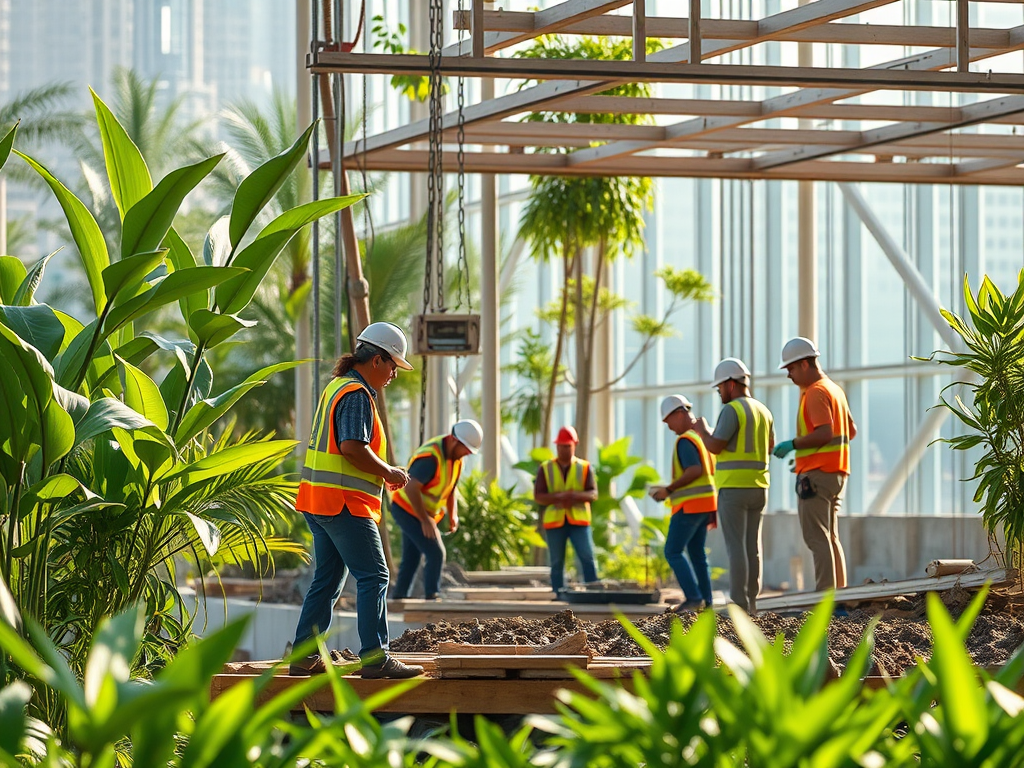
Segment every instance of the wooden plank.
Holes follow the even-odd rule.
[[[963,575],[953,575],[936,578],[923,578],[849,587],[835,590],[836,604],[874,600],[925,592],[949,590],[956,586],[967,588],[978,588],[987,583],[997,586],[1009,584],[1016,578],[1016,572],[1010,569],[1001,568]],[[810,608],[819,603],[826,596],[826,592],[808,592],[758,599],[758,611],[774,611],[801,608]]]
[[[553,593],[550,587],[456,587],[445,589],[446,598],[463,600],[477,601],[496,600],[552,600]]]
[[[474,618],[510,618],[517,617],[542,619],[567,610],[582,618],[597,621],[614,618],[617,612],[631,619],[644,618],[664,612],[665,606],[660,604],[640,605],[624,605],[576,604],[571,606],[563,602],[517,601],[482,601],[478,602],[422,603],[422,607],[406,604],[402,619],[408,623],[429,623],[445,620],[454,622]]]
[[[418,678],[418,685],[396,699],[376,708],[377,712],[412,714],[446,714],[453,711],[475,714],[555,714],[555,693],[559,690],[568,690],[592,697],[589,689],[574,680],[504,680],[499,684],[492,680]],[[345,682],[363,699],[392,687],[394,680],[364,680],[358,677],[346,677]],[[314,711],[329,712],[334,711],[334,700],[328,685],[302,702]],[[262,703],[304,678],[282,677],[274,677],[257,699]],[[218,675],[211,681],[211,695],[216,696],[245,680],[252,680],[250,675]],[[623,687],[633,690],[629,679],[623,679]],[[302,703],[295,708],[301,711]]]
[[[536,650],[534,646],[522,645],[480,645],[443,642],[439,644],[438,657],[458,655],[458,656],[475,655],[532,655]]]
[[[467,655],[442,655],[437,657],[437,669],[444,671],[454,669],[483,669],[492,668],[508,670],[537,669],[560,669],[570,666],[586,668],[591,658],[586,655],[542,655],[538,654],[516,655],[486,654],[469,654]]]
[[[509,677],[509,673],[507,669],[503,667],[472,667],[468,668],[460,668],[440,669],[439,674],[441,679],[467,679],[474,678],[505,679]]]

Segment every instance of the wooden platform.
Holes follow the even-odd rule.
[[[429,601],[414,599],[389,601],[389,612],[403,614],[403,620],[407,623],[433,623],[444,620],[454,623],[475,619],[522,617],[526,619],[544,619],[567,610],[582,619],[598,622],[615,618],[617,612],[633,620],[660,614],[665,612],[667,605],[663,603],[636,605],[573,604],[551,600],[453,600]]]

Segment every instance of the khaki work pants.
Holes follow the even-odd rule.
[[[838,514],[847,476],[840,473],[828,473],[816,469],[797,476],[798,485],[804,477],[809,480],[815,494],[809,498],[798,498],[798,515],[805,544],[811,551],[813,559],[816,590],[826,590],[846,586],[846,568],[845,557],[838,533]]]

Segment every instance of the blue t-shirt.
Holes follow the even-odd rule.
[[[680,465],[684,470],[692,466],[701,464],[700,453],[690,440],[679,439],[677,442],[677,455]]]
[[[344,396],[335,407],[333,416],[336,441],[340,451],[341,443],[347,440],[354,440],[368,445],[372,440],[374,424],[373,406],[366,391],[356,390]],[[362,376],[353,370],[349,375],[364,384],[375,399],[377,393],[370,387]]]
[[[432,456],[423,456],[413,461],[408,471],[410,478],[417,480],[422,485],[427,485],[436,475],[438,468],[438,462],[436,458]],[[441,447],[442,454],[447,459],[444,442],[442,440]]]

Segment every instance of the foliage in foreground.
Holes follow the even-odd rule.
[[[577,673],[584,693],[561,691],[556,717],[529,717],[511,737],[483,718],[476,718],[472,742],[455,732],[420,740],[410,736],[411,717],[381,725],[370,711],[419,683],[406,681],[361,702],[336,671],[304,680],[258,704],[257,698],[272,682],[271,673],[243,681],[210,703],[207,696],[212,676],[220,670],[246,627],[237,622],[182,651],[153,681],[132,680],[128,672],[142,636],[143,613],[133,609],[103,624],[93,640],[84,681],[77,679],[48,639],[29,619],[26,637],[0,583],[0,645],[27,675],[0,693],[0,763],[5,765],[88,766],[308,766],[523,766],[749,766],[837,768],[841,766],[963,766],[1001,768],[1024,765],[1024,698],[1013,692],[1024,672],[1024,658],[1019,651],[995,677],[975,668],[962,645],[985,599],[983,592],[955,623],[935,595],[929,595],[928,613],[934,637],[933,657],[884,689],[870,690],[860,680],[871,664],[872,624],[838,680],[828,681],[827,629],[833,606],[829,599],[811,614],[790,648],[780,639],[769,641],[741,611],[730,615],[742,648],[717,635],[715,614],[705,613],[686,632],[676,623],[667,649],[661,652],[627,623],[626,628],[653,660],[648,678],[635,673],[630,691],[613,681],[599,681]],[[42,691],[55,692],[67,702],[71,727],[64,741],[26,714],[26,702]],[[288,718],[294,705],[329,685],[335,711]]]
[[[190,611],[177,589],[175,570],[186,557],[201,567],[220,561],[251,562],[262,568],[274,546],[294,550],[296,545],[272,539],[271,524],[292,505],[295,482],[276,471],[295,443],[256,434],[215,436],[218,424],[247,393],[298,362],[276,362],[212,397],[213,372],[207,354],[253,323],[240,318],[281,251],[309,223],[355,202],[359,196],[326,199],[285,210],[261,227],[261,213],[306,154],[313,126],[288,150],[254,170],[236,189],[229,216],[208,237],[198,261],[173,226],[185,199],[220,164],[221,154],[172,171],[155,184],[142,153],[105,103],[93,94],[109,188],[117,213],[116,249],[109,248],[93,213],[39,162],[14,148],[17,126],[0,143],[0,167],[14,154],[39,176],[60,204],[87,279],[90,307],[51,307],[34,299],[50,256],[27,270],[18,258],[0,255],[0,397],[0,570],[18,610],[39,624],[76,674],[85,669],[85,654],[104,617],[144,604],[143,652],[128,659],[140,668],[159,669],[190,636]],[[167,338],[143,329],[160,312],[179,311],[188,338]],[[40,695],[34,706],[62,727],[62,708]],[[0,656],[0,684],[11,676]]]

